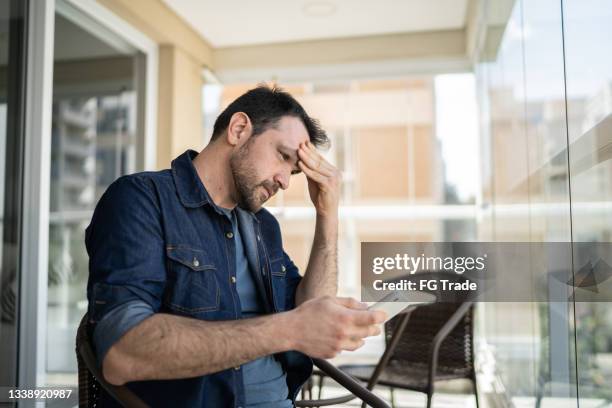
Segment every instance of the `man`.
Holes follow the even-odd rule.
[[[327,142],[327,136],[291,95],[278,89],[261,86],[237,98],[217,119],[210,144],[198,154],[189,150],[174,160],[170,170],[140,173],[120,178],[109,187],[98,204],[86,233],[86,244],[90,259],[90,275],[88,284],[89,326],[103,375],[111,384],[125,384],[151,406],[228,407],[291,407],[300,387],[312,372],[311,357],[330,358],[342,350],[355,350],[363,344],[363,338],[379,333],[385,313],[369,311],[357,300],[335,297],[337,289],[337,244],[340,173],[313,148]],[[310,258],[303,279],[282,247],[279,223],[262,205],[280,189],[288,189],[290,175],[302,172],[307,176],[310,196],[316,209],[316,229]],[[115,404],[108,395],[102,395],[101,407]]]

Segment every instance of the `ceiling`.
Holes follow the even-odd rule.
[[[396,33],[407,33],[461,29],[466,25],[466,12],[469,0],[379,0],[375,1],[355,0],[259,0],[255,1],[241,0],[163,0],[169,7],[192,26],[195,30],[215,48],[301,41],[367,36]]]

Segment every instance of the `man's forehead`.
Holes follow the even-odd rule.
[[[292,139],[285,137],[286,138],[282,138],[279,142],[280,146],[285,150],[290,151],[295,151],[299,149],[301,143],[308,141],[308,138],[302,139],[297,140],[292,138]]]
[[[295,150],[299,149],[300,144],[308,141],[309,137],[308,133],[302,121],[297,118],[287,117],[280,120],[277,127],[276,127],[279,144],[283,147],[290,150]]]

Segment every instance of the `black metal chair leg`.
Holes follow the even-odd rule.
[[[541,405],[542,395],[540,392],[538,392],[536,398],[535,408],[540,408]]]
[[[544,394],[546,383],[546,379],[545,381],[541,375],[538,381],[538,385],[536,393],[536,399],[535,408],[539,408],[541,407],[541,403],[544,396]]]
[[[320,375],[319,377],[318,384],[318,399],[321,399],[322,397],[322,392],[324,380],[324,375]]]
[[[472,379],[473,386],[475,399],[476,403],[476,408],[479,408],[479,398],[478,393],[477,380],[475,374]]]

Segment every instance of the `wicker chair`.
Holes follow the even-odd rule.
[[[377,385],[390,386],[392,407],[395,406],[393,390],[397,388],[421,392],[427,394],[427,408],[431,407],[435,381],[457,379],[469,379],[472,383],[478,406],[478,398],[476,378],[474,364],[473,324],[474,314],[474,302],[455,298],[456,302],[438,303],[419,306],[407,312],[400,314],[385,324],[385,332],[386,348],[377,365],[342,365],[339,369],[359,380],[367,382],[367,388],[371,390]],[[323,386],[324,373],[319,373],[319,393]]]
[[[102,388],[107,392],[118,402],[123,406],[130,407],[141,408],[148,407],[139,397],[125,386],[116,386],[109,383],[104,380],[98,367],[91,343],[87,327],[87,313],[81,321],[77,331],[76,342],[76,351],[78,370],[79,408],[92,408],[97,406],[101,394]]]
[[[81,320],[76,337],[76,350],[78,369],[79,397],[79,408],[92,408],[97,407],[102,389],[109,393],[120,405],[127,407],[143,408],[148,407],[138,396],[125,386],[115,386],[105,381],[97,365],[88,331],[87,313]],[[350,398],[326,400],[331,402],[340,403],[355,398],[359,398],[370,406],[376,408],[390,408],[387,404],[352,378],[336,368],[325,360],[313,359],[319,371],[332,378],[352,393]],[[296,406],[303,407],[321,403],[321,401],[298,401]]]

